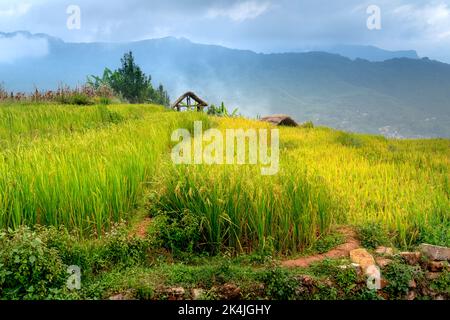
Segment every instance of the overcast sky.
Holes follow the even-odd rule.
[[[25,30],[35,33],[46,33],[73,42],[112,41],[126,41],[169,36],[184,37],[196,42],[217,44],[235,48],[249,49],[260,52],[280,52],[340,44],[351,44],[374,45],[387,49],[413,49],[418,51],[419,55],[450,62],[450,0],[425,1],[419,0],[373,0],[367,1],[345,0],[239,0],[128,0],[124,1],[114,0],[0,0],[0,31],[7,32]],[[368,30],[366,23],[369,16],[366,11],[369,5],[377,5],[381,10],[381,30]],[[71,5],[78,5],[81,10],[81,29],[72,30],[67,29],[67,8]]]

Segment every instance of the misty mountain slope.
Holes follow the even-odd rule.
[[[0,80],[11,90],[32,90],[36,86],[41,89],[53,89],[60,83],[75,85],[84,83],[87,75],[95,74],[100,75],[105,67],[117,68],[124,53],[130,50],[134,52],[137,62],[145,72],[151,74],[155,85],[161,82],[167,87],[173,100],[185,91],[192,90],[196,92],[210,103],[219,103],[223,100],[229,108],[238,107],[242,113],[249,116],[264,115],[271,113],[289,113],[300,122],[310,120],[318,124],[348,130],[372,133],[381,133],[388,136],[425,137],[450,137],[450,65],[426,59],[397,58],[380,62],[372,62],[361,59],[353,60],[340,55],[321,52],[272,54],[259,54],[249,51],[228,49],[220,46],[195,44],[185,39],[166,38],[128,43],[67,43],[41,34],[39,38],[48,40],[48,52],[45,56],[24,58],[8,63],[0,63]]]
[[[343,45],[339,45],[337,46],[327,47],[321,48],[320,52],[321,51],[338,54],[347,57],[351,59],[363,59],[376,62],[388,60],[398,58],[402,58],[419,59],[417,52],[413,50],[391,51],[385,50],[372,46]]]

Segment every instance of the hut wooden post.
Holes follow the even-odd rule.
[[[187,92],[181,96],[172,104],[171,109],[175,109],[179,112],[183,106],[184,107],[188,109],[187,110],[195,109],[199,112],[203,111],[204,108],[208,106],[208,105],[205,101],[198,97],[195,93],[191,92]],[[187,100],[185,104],[183,104],[183,100]],[[191,102],[194,101],[194,104]]]

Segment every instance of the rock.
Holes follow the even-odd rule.
[[[375,261],[373,257],[366,249],[360,248],[359,249],[355,249],[350,251],[350,258],[353,263],[358,264],[361,266],[362,270],[366,271],[369,266],[374,265],[375,265]]]
[[[120,294],[119,294],[109,297],[109,300],[126,300],[128,299],[124,296],[126,295]]]
[[[381,278],[380,283],[380,289],[384,289],[388,284],[388,282],[385,278]]]
[[[441,295],[439,295],[435,297],[434,300],[437,300],[442,301],[446,299]]]
[[[410,265],[416,265],[418,264],[420,260],[421,254],[420,252],[401,252],[400,254],[406,262]]]
[[[314,280],[311,276],[305,275],[304,275],[299,278],[299,279],[302,285],[306,286],[307,287],[312,287],[314,284]]]
[[[262,283],[257,283],[259,284],[254,284],[249,287],[252,289],[248,290],[254,294],[254,295],[258,297],[264,295],[265,291],[265,285]]]
[[[412,291],[409,291],[406,298],[408,299],[406,300],[415,300],[415,299],[417,295],[415,291],[411,290]]]
[[[427,265],[428,270],[432,272],[439,272],[443,271],[444,267],[444,263],[441,261],[429,261]]]
[[[376,248],[375,252],[379,255],[389,256],[393,256],[394,252],[394,249],[390,247],[378,246],[380,247]]]
[[[425,275],[426,279],[430,280],[434,280],[438,279],[441,275],[441,273],[439,272],[426,272]]]
[[[112,300],[117,300],[115,301],[122,300],[133,300],[133,294],[131,290],[129,290],[124,292],[123,292],[112,296],[107,299]]]
[[[174,288],[165,289],[163,293],[163,294],[167,295],[169,301],[170,300],[183,300],[184,298],[185,293],[185,289],[181,287],[172,287]]]
[[[432,297],[434,294],[433,290],[430,290],[432,289],[425,287],[427,286],[425,286],[421,288],[421,295],[427,297]]]
[[[192,296],[193,300],[202,300],[205,293],[205,290],[197,288],[198,289],[193,289],[192,292]]]
[[[351,263],[351,265],[354,269],[357,275],[360,276],[363,274],[363,271],[360,264],[355,263]]]
[[[327,278],[323,280],[322,283],[324,285],[327,287],[331,288],[335,285],[331,279]]]
[[[450,261],[450,248],[441,246],[437,246],[428,244],[421,244],[419,248],[422,253],[426,256],[432,260],[440,261],[444,261],[446,260]]]
[[[409,288],[416,288],[417,286],[417,284],[415,280],[413,278],[409,283],[409,285],[408,283]]]
[[[241,289],[237,286],[231,283],[227,283],[217,289],[222,299],[227,300],[235,300],[240,298],[241,296]]]
[[[382,269],[384,268],[391,263],[392,263],[392,260],[391,259],[383,258],[376,258],[376,262],[378,266]]]

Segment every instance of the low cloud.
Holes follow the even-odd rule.
[[[237,22],[240,22],[251,19],[254,19],[265,13],[270,7],[270,2],[244,1],[246,2],[239,2],[234,4],[230,7],[224,8],[212,8],[208,10],[207,17],[213,19],[219,17],[225,17]]]
[[[421,33],[417,32],[421,37],[433,40],[441,40],[444,35],[448,35],[450,31],[450,7],[445,3],[433,3],[431,4],[422,5],[410,4],[401,6],[392,11],[394,18],[401,23],[413,30],[421,31]]]
[[[28,3],[19,3],[21,4],[14,5],[7,7],[0,7],[0,17],[17,17],[22,16],[28,13],[32,6],[32,4]]]
[[[26,58],[35,58],[42,57],[47,55],[49,51],[49,45],[47,39],[43,38],[29,38],[22,34],[19,34],[11,37],[0,36],[0,63],[12,63],[18,60]]]

